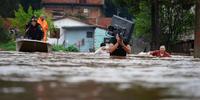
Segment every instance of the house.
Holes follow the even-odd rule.
[[[62,18],[67,16],[68,17],[75,17],[85,21],[90,24],[106,27],[111,23],[111,18],[106,17],[104,13],[104,0],[42,0],[42,4],[46,11],[47,12],[48,12],[52,15],[54,19]]]
[[[54,20],[54,24],[57,30],[58,34],[56,35],[51,35],[54,33],[51,33],[50,38],[48,40],[49,43],[53,44],[64,45],[66,47],[73,45],[77,47],[80,51],[81,52],[89,52],[94,51],[94,31],[96,27],[92,25],[85,23],[73,18],[64,18],[60,19]]]
[[[101,43],[105,42],[105,38],[107,37],[107,32],[105,28],[98,27],[96,28],[94,34],[95,32],[94,37],[94,45],[96,51],[100,46]]]

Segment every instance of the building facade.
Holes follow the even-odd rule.
[[[69,18],[62,18],[64,19],[54,20],[54,24],[57,30],[59,30],[59,37],[52,37],[48,38],[48,42],[51,44],[58,45],[62,45],[66,47],[68,47],[72,45],[76,46],[79,50],[81,52],[90,52],[94,51],[94,36],[95,26],[87,24],[77,20]]]
[[[77,17],[84,20],[88,20],[88,22],[90,22],[94,24],[96,24],[98,23],[98,19],[101,18],[101,19],[105,17],[103,12],[104,0],[42,0],[42,4],[46,11],[52,14],[54,19],[60,18],[66,16],[72,16]]]

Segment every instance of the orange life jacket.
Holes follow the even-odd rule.
[[[48,25],[48,24],[46,20],[41,21],[43,20],[40,18],[39,17],[38,22],[41,26],[42,28],[43,33],[44,31],[44,38],[43,39],[45,43],[47,41],[47,37]]]

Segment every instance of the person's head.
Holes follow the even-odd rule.
[[[45,15],[41,15],[40,18],[42,21],[45,20]]]
[[[37,19],[36,15],[34,15],[30,18],[33,19]]]
[[[160,46],[160,51],[163,52],[167,51],[166,50],[165,46],[163,45]]]
[[[31,24],[34,26],[36,26],[37,22],[37,20],[38,19],[34,18],[31,20]]]
[[[102,43],[101,42],[100,47],[103,47],[107,45],[104,43]]]

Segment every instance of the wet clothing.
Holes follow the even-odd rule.
[[[118,47],[114,52],[110,53],[110,56],[126,56],[127,54],[127,53],[120,44],[119,46],[118,46]],[[110,44],[111,42],[114,46],[117,42],[117,39],[115,38],[111,38],[110,40]],[[124,44],[127,46],[129,43],[126,41],[128,40],[124,40]]]
[[[43,40],[46,42],[47,41],[47,37],[48,25],[46,21],[47,20],[42,20],[40,17],[37,22],[41,25],[43,33],[44,33]]]
[[[26,33],[25,37],[29,39],[36,40],[42,40],[43,38],[43,32],[40,25],[37,23],[36,26],[31,25],[27,27],[26,32]]]
[[[162,54],[160,50],[155,50],[157,51],[154,51],[150,53],[152,56],[159,57],[171,57],[171,55],[167,52],[166,51],[163,53]]]
[[[99,49],[95,51],[95,54],[100,54],[104,55],[108,54],[108,49],[107,51],[105,46],[101,47]]]
[[[32,16],[30,21],[26,24],[26,31],[29,27],[30,25],[31,27],[31,23],[33,19],[37,20],[37,17],[36,16]]]

